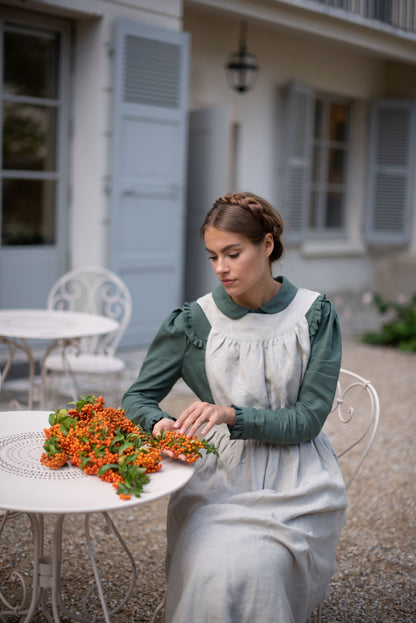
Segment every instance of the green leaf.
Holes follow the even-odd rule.
[[[70,427],[64,426],[66,425],[62,422],[60,422],[59,425],[59,427],[61,431],[64,436],[67,436],[69,428]]]
[[[103,457],[105,453],[105,446],[101,445],[100,446],[96,445],[91,449],[93,449],[94,455],[98,457]]]
[[[100,467],[97,473],[100,476],[104,474],[109,470],[112,469],[118,472],[119,466],[118,464],[107,464]]]
[[[81,395],[79,400],[78,401],[74,401],[67,403],[70,405],[74,405],[79,412],[82,408],[84,406],[87,404],[94,404],[96,400],[96,398],[94,395],[90,395],[86,397],[85,397]]]
[[[87,455],[85,455],[81,457],[81,468],[83,468],[91,462],[91,458]]]
[[[115,431],[113,438],[113,442],[111,443],[115,443],[123,440],[124,439],[124,435],[123,433],[119,431]]]
[[[128,454],[130,455],[124,455],[119,457],[118,463],[119,465],[126,466],[130,463],[134,462],[136,460],[137,456],[138,455],[132,454]]]
[[[215,445],[203,439],[202,442],[203,446],[206,451],[207,455],[211,453],[218,457],[219,455],[219,453]],[[202,456],[199,454],[198,452],[199,456]]]
[[[48,455],[52,455],[53,456],[61,450],[57,436],[53,436],[46,440],[43,446]]]
[[[106,426],[103,428],[102,428],[99,434],[99,436],[101,439],[105,439],[107,437],[108,431],[108,427]]]
[[[128,495],[131,493],[131,489],[128,487],[123,483],[119,483],[119,485],[117,489],[117,494],[121,494]]]
[[[123,445],[118,448],[118,454],[120,455],[127,449],[131,447],[134,447],[132,443],[130,441],[126,441]]]

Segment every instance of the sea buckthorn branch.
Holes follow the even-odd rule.
[[[41,457],[41,463],[53,469],[58,469],[69,463],[80,468],[87,474],[97,476],[106,482],[112,483],[121,499],[130,499],[132,495],[139,497],[145,484],[149,483],[149,475],[161,469],[163,452],[169,450],[174,458],[185,456],[188,463],[193,464],[201,455],[201,450],[219,455],[213,444],[172,431],[165,432],[156,439],[126,417],[123,409],[105,408],[103,397],[81,396],[78,401],[69,404],[75,408],[67,409],[58,409],[49,416],[49,428],[45,428],[44,452]]]

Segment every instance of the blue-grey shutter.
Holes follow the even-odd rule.
[[[110,265],[126,282],[131,292],[133,301],[133,314],[123,344],[148,344],[166,316],[183,302],[184,274],[185,193],[186,167],[189,34],[123,20],[116,25],[114,65],[114,136],[113,141],[111,233]]]
[[[291,83],[288,87],[286,102],[286,112],[285,116],[286,130],[285,150],[286,156],[286,167],[285,172],[283,201],[281,209],[285,224],[285,237],[290,241],[297,242],[304,239],[306,231],[310,189],[311,156],[314,106],[314,91],[305,85],[297,83]]]
[[[415,102],[392,100],[377,100],[372,103],[370,121],[370,149],[368,195],[366,218],[366,239],[370,244],[393,245],[406,245],[410,239],[410,222],[414,200],[414,176],[416,140],[415,129]]]

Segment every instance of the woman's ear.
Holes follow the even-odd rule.
[[[263,242],[264,248],[265,256],[268,257],[270,256],[274,248],[274,241],[272,233],[267,233],[265,237]]]

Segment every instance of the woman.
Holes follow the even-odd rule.
[[[332,447],[321,429],[332,406],[340,366],[341,340],[337,315],[325,295],[295,287],[284,277],[273,278],[271,264],[282,256],[283,219],[267,201],[251,193],[238,193],[219,198],[208,213],[200,230],[212,266],[221,283],[214,291],[173,312],[162,325],[150,348],[137,380],[125,394],[123,402],[127,415],[156,436],[164,430],[178,430],[192,436],[197,431],[218,447],[219,457],[209,454],[198,461],[192,481],[170,499],[168,515],[166,622],[172,623],[198,622],[239,623],[306,623],[311,611],[322,601],[336,567],[335,550],[345,519],[346,497],[344,484]],[[157,406],[181,376],[200,399],[185,409],[176,420]]]

